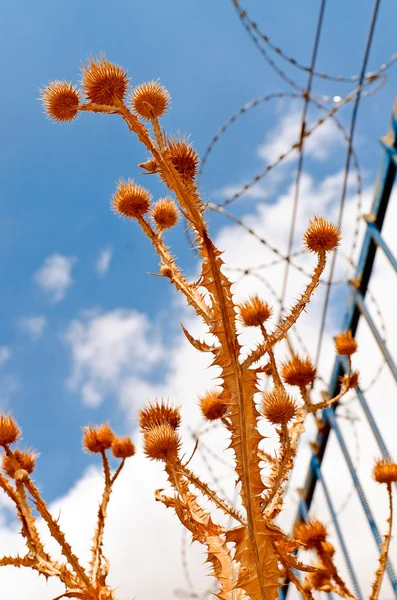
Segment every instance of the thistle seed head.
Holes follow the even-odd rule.
[[[316,253],[333,251],[339,245],[341,238],[339,228],[321,217],[317,217],[315,216],[313,221],[309,221],[309,226],[304,235],[304,244],[309,251]]]
[[[151,196],[145,188],[136,184],[131,180],[126,181],[120,180],[112,200],[112,206],[115,213],[129,219],[138,219],[143,217],[149,210],[150,206]]]
[[[177,458],[180,447],[180,439],[174,428],[168,423],[162,423],[162,424],[150,429],[145,433],[144,440],[144,453],[150,458],[154,460],[174,460]]]
[[[199,161],[199,157],[195,150],[182,139],[178,139],[174,140],[171,140],[168,145],[168,150],[171,161],[173,165],[184,181],[192,181],[194,178],[197,172]]]
[[[171,428],[175,430],[180,426],[181,420],[179,409],[170,405],[162,400],[161,403],[150,404],[141,410],[139,416],[139,422],[141,429],[145,432],[163,424],[168,424]]]
[[[133,456],[135,453],[135,447],[130,437],[128,436],[123,438],[115,438],[112,443],[111,447],[112,453],[114,457],[124,459]]]
[[[293,355],[291,359],[282,364],[281,371],[284,380],[287,384],[300,387],[304,387],[313,383],[316,375],[316,368],[308,357],[302,358],[297,355]]]
[[[338,355],[342,355],[349,356],[355,353],[358,347],[356,340],[352,337],[352,333],[349,329],[349,331],[339,333],[335,337],[335,345],[336,351]]]
[[[0,418],[0,446],[3,446],[15,443],[20,436],[21,432],[17,424],[10,414],[7,416],[1,413]]]
[[[295,536],[298,540],[306,545],[307,549],[315,549],[319,547],[322,543],[326,542],[327,535],[327,531],[324,525],[320,521],[316,520],[310,520],[304,524],[303,522],[298,524],[295,529]]]
[[[125,71],[120,67],[110,62],[104,56],[97,60],[90,58],[87,65],[83,65],[82,70],[82,79],[81,84],[87,100],[92,103],[111,106],[123,103],[128,87],[129,80]]]
[[[397,464],[396,464],[383,459],[377,461],[373,470],[373,476],[375,480],[379,483],[384,483],[389,484],[393,482],[397,482]]]
[[[281,388],[276,388],[271,391],[266,393],[265,392],[262,407],[262,413],[268,421],[276,425],[285,425],[294,418],[297,408],[295,401]]]
[[[111,447],[114,440],[115,436],[108,424],[102,424],[94,428],[88,427],[84,427],[83,445],[86,450],[93,453],[98,453],[107,450]]]
[[[60,81],[54,81],[41,91],[41,99],[45,110],[49,118],[55,122],[65,122],[74,120],[78,114],[80,102],[80,94],[76,87],[71,83]]]
[[[38,456],[39,455],[29,451],[21,451],[17,449],[11,454],[3,456],[2,467],[4,471],[10,478],[14,478],[16,471],[21,469],[30,474],[32,473],[35,467],[35,461]]]
[[[221,391],[214,389],[209,391],[200,398],[200,407],[203,415],[207,420],[211,421],[216,420],[221,418],[226,415],[227,409],[227,405],[224,400],[221,396]]]
[[[154,221],[160,230],[168,229],[173,227],[178,222],[179,218],[178,210],[175,202],[168,198],[161,198],[154,206],[152,212],[152,217]]]
[[[252,295],[248,300],[238,305],[239,313],[239,317],[244,326],[249,327],[254,327],[261,326],[272,314],[272,310],[270,306],[257,295]]]
[[[170,97],[168,91],[156,81],[153,81],[141,84],[134,89],[131,98],[131,104],[134,111],[144,119],[148,120],[161,117],[166,111],[170,101]]]

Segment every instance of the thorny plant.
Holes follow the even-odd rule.
[[[163,401],[151,404],[141,410],[139,419],[144,438],[144,452],[151,459],[163,462],[174,495],[166,495],[159,489],[154,498],[174,510],[180,521],[207,550],[207,559],[220,586],[215,596],[221,600],[275,600],[284,579],[288,577],[305,599],[312,599],[314,590],[332,591],[344,598],[354,598],[339,574],[333,561],[334,549],[323,524],[316,520],[299,524],[291,536],[286,533],[274,522],[283,508],[283,487],[294,465],[299,441],[307,415],[331,406],[359,382],[357,372],[352,370],[351,358],[358,346],[349,331],[336,335],[336,353],[347,357],[349,368],[342,380],[339,395],[313,404],[310,394],[317,372],[309,358],[292,353],[288,360],[280,364],[275,360],[274,347],[284,339],[311,299],[325,267],[328,253],[334,251],[340,242],[340,231],[321,217],[314,217],[303,236],[306,249],[316,255],[317,262],[305,290],[290,311],[271,332],[266,324],[272,313],[271,307],[256,294],[240,304],[234,303],[230,282],[223,272],[222,254],[211,240],[204,217],[205,206],[200,197],[195,182],[199,159],[194,149],[183,138],[168,138],[159,121],[169,106],[169,93],[157,82],[144,83],[135,88],[127,101],[129,80],[126,71],[103,58],[92,60],[82,70],[82,92],[67,82],[52,82],[41,92],[47,115],[56,122],[72,121],[82,111],[119,115],[150,153],[149,159],[139,165],[146,173],[157,174],[173,197],[162,198],[154,204],[148,191],[131,180],[119,182],[112,203],[115,212],[128,219],[135,219],[149,238],[160,259],[160,276],[166,278],[182,293],[204,323],[213,342],[200,341],[183,329],[188,340],[198,351],[211,353],[220,373],[221,387],[210,390],[200,399],[202,414],[209,421],[220,420],[229,433],[243,509],[237,510],[188,468],[181,455],[181,440],[178,431],[181,421],[179,410]],[[46,577],[57,577],[66,587],[62,597],[90,600],[115,600],[115,591],[106,584],[110,564],[103,554],[103,537],[107,507],[113,486],[125,462],[135,451],[131,438],[116,438],[108,424],[85,428],[83,442],[86,451],[101,454],[105,481],[88,570],[82,566],[32,480],[36,454],[10,447],[19,440],[20,430],[11,416],[1,415],[0,420],[0,445],[4,448],[3,467],[6,476],[0,474],[0,485],[15,505],[28,551],[24,557],[2,557],[0,564],[32,568]],[[192,231],[201,262],[201,274],[197,281],[188,283],[164,241],[164,232],[176,224],[181,213]],[[377,600],[386,565],[392,525],[392,482],[397,482],[397,464],[379,460],[374,467],[374,480],[387,486],[391,514],[369,600]],[[65,562],[54,561],[46,551],[39,534],[33,507],[47,525],[52,537],[59,544]],[[262,450],[258,422],[266,418],[275,428],[278,438],[278,450],[274,458]],[[237,330],[238,320],[242,326],[258,328],[262,341],[243,358]],[[214,515],[200,504],[204,497],[234,522],[228,527],[215,521]],[[318,560],[312,565],[302,563],[295,555],[299,549],[314,550]],[[268,377],[273,387],[261,397],[259,408],[256,400],[262,377]],[[121,461],[115,473],[111,473],[107,453],[109,449]],[[301,400],[293,400],[288,385],[297,388]],[[264,462],[268,466],[266,479],[262,474]],[[306,574],[302,582],[297,571]]]

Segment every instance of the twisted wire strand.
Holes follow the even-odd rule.
[[[355,98],[351,120],[349,135],[350,141],[347,149],[343,183],[339,207],[338,222],[339,229],[343,218],[346,199],[351,158],[351,152],[357,117],[360,100],[360,89]],[[337,252],[335,252],[331,259],[331,265],[330,272],[327,284],[323,311],[320,326],[320,330],[318,340],[316,356],[316,364],[318,364],[321,354],[322,343],[324,335],[326,319],[328,308],[331,289],[330,283],[332,280],[335,267]],[[373,37],[381,0],[375,0],[371,21],[362,63],[359,88],[361,87],[364,77],[372,43]]]
[[[307,84],[303,97],[303,106],[301,120],[298,150],[299,155],[296,173],[295,187],[290,225],[288,240],[287,257],[290,258],[294,239],[298,208],[300,197],[300,187],[303,168],[304,156],[304,147],[307,124],[307,117],[313,81],[314,68],[316,62],[326,6],[326,0],[321,0],[314,41],[311,60],[311,69],[309,73]],[[281,321],[284,308],[284,302],[287,290],[290,262],[288,259],[285,264],[281,295],[281,303],[279,313],[279,322]]]
[[[236,8],[240,20],[245,22],[251,30],[253,30],[268,47],[284,60],[294,67],[302,71],[313,75],[314,77],[324,79],[330,81],[342,83],[352,83],[360,80],[360,75],[355,75],[348,77],[340,75],[331,75],[328,73],[317,71],[308,66],[302,64],[294,58],[289,56],[279,47],[275,45],[269,37],[261,31],[257,23],[252,20],[246,10],[241,8],[238,0],[232,0],[232,1]],[[378,70],[374,72],[365,73],[364,79],[369,79],[375,75],[380,75],[390,68],[397,60],[397,54],[393,54],[387,63],[382,64]]]

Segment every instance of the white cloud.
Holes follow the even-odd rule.
[[[70,346],[73,364],[71,377],[68,382],[70,387],[75,390],[79,388],[84,402],[92,406],[97,406],[102,400],[106,393],[116,392],[124,380],[133,374],[147,372],[163,356],[163,349],[158,342],[151,343],[150,339],[153,335],[146,317],[133,310],[117,309],[111,312],[100,314],[89,314],[82,318],[74,320],[69,326],[65,334],[65,339]]]
[[[41,336],[44,330],[47,321],[45,315],[38,315],[40,316],[25,317],[20,320],[20,325],[21,329],[27,333],[31,337],[32,341],[37,341]]]
[[[53,302],[59,302],[65,297],[67,290],[73,285],[72,272],[72,268],[76,261],[76,257],[69,257],[55,253],[45,259],[44,263],[34,275],[34,282],[47,293],[51,298]]]
[[[96,406],[107,393],[116,393],[127,415],[135,419],[137,406],[150,399],[164,395],[182,406],[184,450],[188,457],[194,445],[188,430],[201,424],[196,396],[213,383],[214,370],[208,368],[211,357],[200,354],[190,347],[182,334],[167,344],[167,369],[155,385],[150,379],[150,367],[163,357],[165,350],[153,334],[153,329],[145,317],[136,312],[119,309],[108,313],[86,315],[72,322],[65,336],[71,350],[73,365],[70,386],[80,391],[84,402]],[[136,596],[140,600],[151,600],[158,597],[172,598],[174,588],[186,588],[181,561],[181,529],[175,515],[153,500],[153,490],[167,486],[161,466],[151,463],[139,453],[127,465],[112,495],[105,538],[105,553],[111,561],[110,584],[117,586],[120,600]],[[77,553],[86,563],[102,482],[100,472],[95,468],[86,472],[65,497],[58,499],[51,508],[56,516],[62,508],[60,521]],[[340,418],[350,451],[355,457],[357,442],[361,457],[357,470],[367,493],[381,531],[385,531],[386,507],[385,492],[371,481],[372,460],[379,453],[370,436],[365,419],[354,400],[348,405],[361,419],[354,427]],[[353,496],[340,518],[364,593],[368,593],[376,566],[376,553],[357,498]],[[233,498],[234,474],[220,459],[232,464],[230,456],[224,452],[226,437],[221,428],[202,434],[200,444],[190,466]],[[306,173],[302,178],[302,196],[297,223],[296,245],[312,213],[334,217],[342,175],[339,171],[318,184]],[[273,206],[256,206],[252,213],[244,216],[244,222],[283,252],[289,225],[287,217],[294,188],[290,187]],[[215,240],[218,246],[226,249],[224,259],[232,266],[259,266],[275,256],[255,239],[237,226],[224,226]],[[390,400],[395,391],[395,383],[384,373],[368,393],[368,399],[393,454],[397,456],[395,429],[397,405]],[[60,592],[52,581],[48,586],[32,573],[0,568],[0,589],[12,590],[14,600],[24,600],[28,596],[49,600]],[[324,471],[334,500],[339,507],[351,489],[351,480],[333,436],[326,457],[327,467]],[[282,523],[289,527],[296,513],[297,489],[302,483],[309,455],[309,443],[317,433],[314,421],[309,421],[301,445],[301,459],[292,479]],[[300,321],[297,328],[310,352],[314,354],[324,289],[320,286],[307,312]],[[356,359],[365,386],[373,374],[379,357],[368,330],[360,326],[359,335],[360,352]],[[373,283],[389,328],[395,328],[393,296],[387,276],[387,265],[379,263]],[[201,546],[194,544],[187,552],[187,560],[198,595],[208,588]],[[334,355],[331,335],[339,325],[342,315],[331,313],[320,370],[326,377],[333,363]],[[270,290],[251,276],[234,286],[235,297],[242,298],[256,290],[272,301]],[[354,194],[350,188],[347,199],[344,228],[345,248],[349,247],[355,223]],[[21,547],[13,528],[1,525],[0,552],[11,553]],[[307,281],[306,277],[291,267],[287,303],[292,302]],[[278,266],[257,270],[280,293],[283,267]],[[193,334],[203,333],[203,329],[187,310],[182,310],[178,303],[178,315]],[[315,498],[315,513],[319,518],[330,521],[323,495],[318,492]],[[332,542],[338,549],[337,560],[343,575],[347,572],[331,525]],[[299,258],[299,264],[309,271],[315,259],[307,254]],[[266,425],[269,438],[265,440],[266,451],[274,451],[274,432]],[[386,599],[392,595],[386,579],[380,598]],[[202,460],[208,446],[211,450],[208,466]],[[254,336],[245,333],[240,340],[247,344]],[[397,336],[392,336],[391,348],[397,352]],[[337,269],[342,273],[343,259]],[[391,242],[397,242],[391,230]]]
[[[11,356],[11,352],[8,346],[6,346],[2,345],[4,346],[0,346],[0,366],[1,366],[7,362],[10,358]]]
[[[299,141],[300,137],[300,133],[302,109],[294,105],[282,115],[276,127],[266,135],[264,143],[258,147],[257,155],[266,162],[270,164],[277,160],[279,156],[283,154]],[[305,152],[305,156],[309,156],[320,161],[325,160],[341,141],[341,135],[332,121],[329,118],[325,123],[321,125],[306,139],[304,144]],[[283,165],[295,159],[297,150],[295,150],[284,159]],[[306,130],[310,130],[315,122],[308,120]]]
[[[106,274],[109,269],[113,254],[113,249],[109,246],[102,249],[99,254],[96,264],[96,271],[98,275],[102,276]]]

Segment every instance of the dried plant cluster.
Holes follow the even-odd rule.
[[[83,111],[119,115],[149,152],[150,157],[139,165],[146,173],[158,175],[171,195],[154,202],[150,193],[132,180],[119,182],[112,200],[113,211],[128,219],[135,219],[150,240],[160,259],[160,275],[166,278],[182,293],[204,323],[213,342],[199,341],[184,329],[187,338],[197,351],[210,353],[220,373],[221,386],[210,390],[198,399],[204,419],[221,421],[230,434],[230,447],[234,452],[236,475],[241,491],[241,511],[232,506],[190,469],[181,457],[182,441],[179,432],[181,417],[178,409],[163,401],[147,405],[141,410],[139,419],[144,441],[144,451],[149,459],[163,462],[173,494],[156,491],[155,498],[174,510],[180,521],[207,550],[207,559],[219,583],[218,600],[275,600],[286,577],[296,586],[304,598],[311,599],[315,590],[332,591],[345,598],[354,597],[338,573],[333,560],[334,550],[324,525],[316,520],[300,524],[290,536],[274,522],[283,507],[283,487],[294,465],[299,441],[307,415],[331,406],[358,383],[358,374],[352,370],[351,357],[358,347],[349,330],[335,337],[336,352],[347,357],[349,368],[342,380],[339,396],[313,403],[310,396],[317,370],[308,357],[293,354],[279,365],[275,358],[274,347],[284,339],[311,299],[326,265],[327,255],[335,250],[340,240],[339,229],[319,216],[313,218],[304,235],[304,245],[317,259],[309,282],[297,302],[271,332],[268,323],[273,309],[256,294],[238,305],[233,299],[230,282],[223,272],[222,254],[210,238],[204,216],[204,207],[195,183],[199,157],[185,139],[168,137],[158,121],[169,107],[170,95],[157,81],[138,85],[130,94],[127,72],[103,58],[91,61],[82,70],[81,90],[66,82],[52,82],[41,92],[47,115],[56,122],[72,121]],[[31,478],[36,456],[30,452],[10,449],[21,433],[12,416],[0,417],[0,445],[4,447],[3,469],[7,477],[0,475],[0,485],[15,504],[28,550],[24,557],[2,557],[0,564],[31,567],[46,577],[58,577],[66,587],[62,597],[96,600],[112,600],[116,597],[106,582],[109,565],[102,552],[103,533],[110,493],[126,459],[135,453],[130,438],[117,439],[108,425],[85,429],[83,442],[86,451],[101,454],[105,479],[105,486],[99,510],[89,571],[83,568],[67,542],[58,524],[49,512]],[[201,274],[197,281],[189,283],[179,268],[164,240],[164,232],[176,224],[182,214],[192,232],[201,262]],[[392,524],[391,483],[397,481],[397,465],[380,460],[374,467],[374,479],[386,486],[390,501],[389,524],[370,599],[377,599],[385,569]],[[38,533],[32,505],[44,520],[66,559],[63,563],[55,562],[45,550]],[[261,449],[262,436],[257,424],[264,418],[273,425],[280,441],[274,458]],[[258,328],[262,341],[243,358],[238,336],[238,326]],[[229,528],[216,521],[214,515],[201,504],[203,497],[211,501],[213,508],[219,509],[234,523]],[[296,556],[299,549],[315,550],[317,562],[311,565],[302,563]],[[115,473],[111,474],[107,454],[109,450],[121,461]],[[257,398],[265,377],[270,378],[271,386],[258,405]],[[291,397],[291,385],[299,392],[299,401]],[[268,473],[263,475],[264,462]]]

